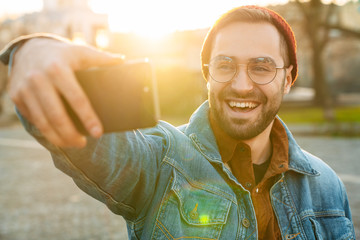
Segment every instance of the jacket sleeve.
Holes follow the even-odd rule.
[[[82,149],[63,149],[55,146],[46,141],[35,127],[20,115],[19,116],[25,128],[25,129],[50,151],[53,160],[56,167],[71,177],[79,188],[91,196],[106,204],[110,210],[117,214],[121,215],[128,220],[135,220],[148,206],[155,190],[157,175],[167,144],[167,139],[164,128],[160,126],[151,129],[147,129],[147,134],[138,130],[114,134],[106,134],[99,139],[88,138],[88,143],[86,147]]]
[[[21,36],[17,38],[16,38],[7,44],[0,52],[0,60],[3,64],[8,65],[9,63],[10,55],[13,49],[19,47],[27,41],[34,38],[48,38],[55,39],[61,41],[68,41],[68,40],[57,35],[48,33],[34,33],[36,34],[32,34]]]
[[[351,212],[350,205],[347,194],[346,189],[344,184],[339,177],[338,179],[341,190],[342,197],[343,201],[343,206],[345,214],[345,217],[349,219],[352,223],[352,217]],[[355,237],[355,232],[354,235]],[[352,227],[354,227],[353,225]],[[354,232],[354,229],[353,230]]]

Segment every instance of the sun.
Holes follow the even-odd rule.
[[[204,28],[210,26],[213,21],[219,16],[218,10],[229,8],[224,4],[215,6],[207,3],[209,1],[198,0],[194,1],[186,0],[179,1],[159,0],[134,0],[130,1],[108,0],[92,0],[88,2],[94,12],[103,13],[108,14],[109,26],[111,32],[120,32],[133,33],[155,39],[160,38],[169,33],[176,31],[188,29]],[[207,7],[205,12],[204,8],[205,4]]]
[[[132,33],[140,36],[145,37],[152,39],[159,39],[172,32],[174,29],[165,25],[161,23],[163,17],[159,16],[149,16],[149,13],[140,13],[137,11],[133,14],[127,14],[128,16],[124,14],[120,15],[121,14],[109,14],[108,18],[110,31],[115,32],[121,32]]]
[[[210,27],[219,16],[230,9],[241,5],[254,4],[266,5],[268,3],[278,1],[287,1],[285,0],[224,0],[220,1],[198,0],[184,0],[180,1],[162,0],[133,0],[129,1],[113,0],[90,0],[89,4],[94,12],[103,13],[108,14],[109,25],[110,31],[115,32],[135,33],[135,34],[154,39],[158,39],[172,32],[193,29],[201,29]]]
[[[101,1],[93,0],[89,2],[90,7],[96,12],[100,13],[104,13],[108,15],[108,19],[110,31],[115,32],[135,33],[135,34],[152,38],[160,38],[176,29],[177,27],[173,25],[173,21],[171,19],[171,14],[163,11],[160,9],[167,9],[166,1],[155,0],[153,1],[141,1],[137,0],[129,1],[115,1],[105,0]],[[169,18],[172,23],[169,23]]]

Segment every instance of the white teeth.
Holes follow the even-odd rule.
[[[240,102],[230,101],[229,103],[230,107],[246,108],[254,108],[258,105],[257,104],[250,102]]]

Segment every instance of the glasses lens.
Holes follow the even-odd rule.
[[[215,81],[220,82],[225,82],[229,81],[233,78],[236,73],[236,67],[237,67],[235,63],[231,58],[222,56],[218,56],[220,57],[217,57],[212,60],[211,61],[209,65],[209,71],[210,75]]]
[[[262,84],[266,84],[270,82],[275,78],[277,71],[276,65],[275,63],[272,59],[268,58],[257,58],[249,62],[248,67],[248,73],[250,77],[255,83]]]

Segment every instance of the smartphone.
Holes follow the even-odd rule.
[[[129,60],[117,65],[105,66],[91,68],[75,72],[76,78],[83,89],[102,123],[105,133],[125,131],[142,128],[146,128],[155,126],[159,119],[159,108],[156,83],[154,71],[151,63],[145,58],[140,60]],[[89,135],[77,116],[65,100],[66,108],[77,129],[84,135]]]

